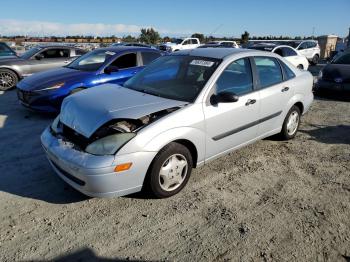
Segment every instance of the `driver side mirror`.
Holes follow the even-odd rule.
[[[42,60],[44,57],[44,55],[42,54],[37,54],[36,56],[35,54],[35,59],[38,60]]]
[[[239,96],[236,94],[232,92],[225,91],[217,94],[215,95],[214,93],[210,98],[210,103],[214,105],[220,103],[229,103],[236,102],[239,100]]]
[[[110,74],[114,72],[118,72],[119,70],[120,69],[116,66],[110,65],[111,66],[107,66],[104,70],[105,75],[106,74]]]

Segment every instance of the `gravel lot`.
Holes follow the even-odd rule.
[[[334,100],[316,99],[309,113],[305,115],[297,137],[293,141],[284,142],[273,139],[266,139],[221,158],[204,167],[195,170],[186,188],[177,196],[163,200],[155,200],[141,194],[111,199],[89,199],[69,187],[54,174],[45,157],[40,144],[39,136],[44,128],[51,122],[52,118],[27,111],[18,104],[14,90],[0,94],[0,261],[67,260],[93,261],[98,258],[108,261],[122,260],[141,261],[145,260],[220,261],[350,261],[350,103]]]

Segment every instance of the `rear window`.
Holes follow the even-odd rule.
[[[159,57],[160,57],[160,54],[155,52],[142,52],[141,55],[142,55],[143,65],[147,65]]]
[[[294,78],[295,76],[294,72],[283,62],[280,59],[279,61],[284,71],[284,73],[285,79],[283,80],[288,80]]]

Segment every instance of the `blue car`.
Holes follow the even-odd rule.
[[[31,109],[38,111],[50,113],[55,113],[59,112],[61,103],[66,96],[81,90],[106,83],[113,83],[121,85],[151,62],[161,56],[161,51],[149,48],[120,46],[120,47],[101,48],[88,53],[76,59],[65,67],[34,74],[24,79],[17,84],[17,92],[18,98],[22,105]]]

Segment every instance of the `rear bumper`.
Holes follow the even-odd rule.
[[[86,195],[93,197],[110,197],[126,195],[140,191],[142,188],[143,182],[149,166],[157,152],[137,152],[129,154],[112,156],[96,156],[75,149],[71,146],[60,139],[52,135],[48,127],[42,134],[41,139],[42,145],[46,153],[48,159],[52,167],[58,176],[74,188]],[[127,163],[132,161],[132,166],[129,170],[116,173],[114,169],[117,164]]]

